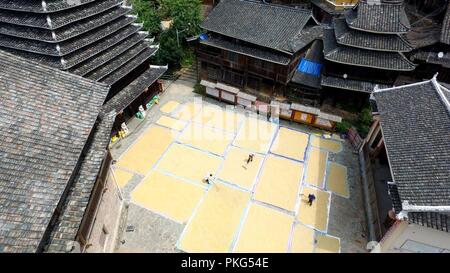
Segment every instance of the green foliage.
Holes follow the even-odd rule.
[[[367,136],[368,133],[370,129],[370,127],[372,123],[372,115],[370,107],[366,107],[360,112],[358,120],[356,127],[358,131],[361,135],[363,137]]]
[[[155,59],[156,63],[160,65],[164,65],[168,64],[172,68],[180,68],[180,61],[183,56],[183,49],[178,45],[177,40],[176,33],[174,29],[170,29],[160,34],[160,48],[157,53]]]
[[[201,30],[199,26],[202,20],[202,15],[201,0],[158,0],[161,8],[160,13],[161,18],[168,19],[172,19],[173,23],[172,27],[179,30],[184,32],[179,33],[180,39],[184,39],[186,37],[197,35],[199,34]]]
[[[143,23],[145,31],[149,31],[152,37],[160,33],[160,23],[161,19],[157,11],[157,3],[153,0],[132,0],[133,10],[138,16],[138,22]]]
[[[196,85],[194,87],[194,92],[201,95],[205,95],[206,93],[206,87],[201,85],[199,84],[201,83],[196,83]]]
[[[198,35],[201,30],[199,26],[202,20],[202,8],[200,0],[132,0],[133,7],[138,16],[138,21],[143,23],[145,30],[149,31],[151,35],[157,37],[160,47],[153,61],[157,64],[162,65],[168,64],[172,70],[182,67],[188,67],[195,63],[195,53],[187,47],[184,42],[187,37]],[[167,19],[173,20],[172,26],[168,31],[161,32],[161,20]]]
[[[349,129],[353,126],[352,125],[349,121],[345,120],[341,121],[343,122],[337,124],[336,127],[336,131],[340,133],[347,133],[348,129]]]
[[[191,67],[195,62],[195,58],[196,58],[194,49],[188,48],[184,50],[183,56],[181,62],[181,67],[184,68]]]

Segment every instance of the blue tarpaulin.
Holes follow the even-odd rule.
[[[204,33],[202,34],[200,34],[199,38],[201,38],[199,39],[203,41],[208,40],[209,36],[208,38],[208,34]]]
[[[298,71],[306,74],[310,74],[316,76],[316,77],[320,77],[322,68],[323,66],[322,64],[316,63],[306,59],[302,59],[297,69]]]

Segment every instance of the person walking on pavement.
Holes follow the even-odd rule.
[[[249,154],[249,156],[247,160],[247,165],[251,162],[253,161],[254,155],[255,154]]]
[[[316,197],[314,194],[309,194],[308,197],[308,202],[309,206],[312,206],[313,201],[317,198]]]

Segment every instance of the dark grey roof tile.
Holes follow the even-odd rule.
[[[350,28],[368,32],[391,34],[398,33],[405,33],[411,28],[410,23],[405,11],[403,0],[395,1],[381,1],[377,2],[369,0],[360,0],[358,5],[346,13],[346,20]]]
[[[446,90],[433,80],[425,82],[373,92],[375,97],[380,115],[384,138],[394,181],[397,186],[402,201],[408,201],[410,205],[427,206],[450,206],[450,107],[444,99]]]
[[[382,51],[401,52],[408,52],[414,49],[412,46],[398,35],[396,34],[383,34],[369,33],[351,29],[347,25],[345,19],[335,19],[333,22],[337,43],[343,45],[360,48],[372,50]]]
[[[400,53],[394,52],[386,52],[369,50],[363,49],[340,45],[337,43],[333,28],[326,28],[324,31],[324,49],[325,59],[334,62],[351,65],[387,70],[404,71],[411,71],[415,70],[416,66]]]
[[[2,183],[0,189],[0,210],[2,231],[7,231],[9,235],[0,237],[0,245],[6,245],[5,251],[27,252],[36,250],[74,170],[102,104],[110,87],[53,68],[41,66],[37,63],[0,51],[0,136],[3,140],[0,144],[0,179]],[[15,236],[24,231],[30,231],[28,235],[19,238]]]
[[[304,27],[312,17],[311,11],[264,3],[262,1],[240,0],[222,0],[211,12],[201,25],[204,29],[261,46],[281,51],[293,53],[289,41],[294,37],[299,34]]]

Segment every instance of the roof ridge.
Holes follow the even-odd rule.
[[[262,6],[269,6],[277,8],[290,10],[295,11],[300,11],[307,12],[312,14],[312,10],[308,9],[294,7],[278,4],[265,2],[265,0],[222,0],[221,4],[222,3],[228,1],[233,1],[248,2],[254,4],[258,4]]]
[[[438,73],[432,78],[431,82],[432,80],[433,85],[435,88],[441,101],[444,105],[450,118],[450,102],[447,97],[443,94],[443,92],[441,88],[445,88],[437,81],[437,77]],[[447,88],[446,90],[448,91]]]

